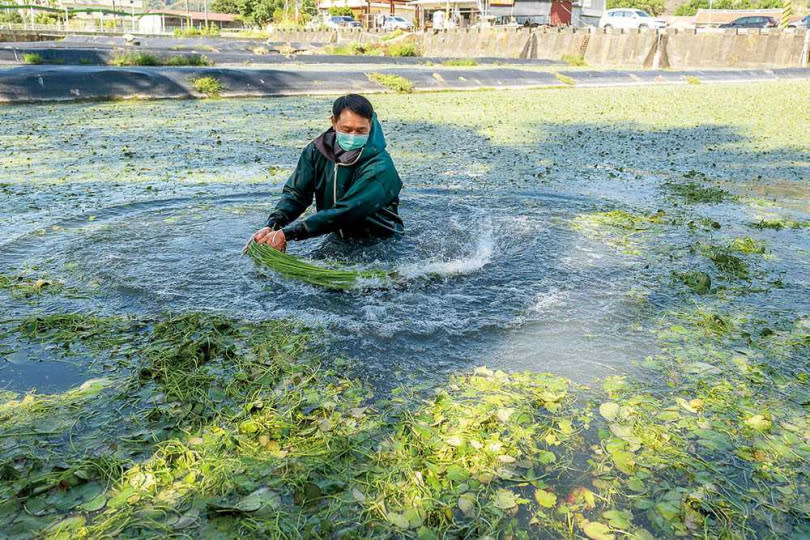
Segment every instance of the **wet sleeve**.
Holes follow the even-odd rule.
[[[274,230],[282,228],[295,220],[312,204],[315,184],[315,174],[311,145],[302,152],[295,170],[283,187],[281,198],[267,220],[266,226]]]
[[[401,182],[395,168],[391,167],[378,172],[369,171],[361,174],[352,186],[337,202],[332,208],[320,211],[302,220],[284,228],[285,237],[290,240],[300,240],[333,232],[339,229],[356,223],[375,213],[389,204],[397,196]]]

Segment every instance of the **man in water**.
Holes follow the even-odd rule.
[[[337,233],[343,238],[385,237],[404,233],[403,223],[398,214],[399,193],[402,187],[402,182],[387,151],[384,135],[370,102],[364,96],[349,94],[339,98],[333,103],[331,121],[332,127],[319,136],[303,150],[295,171],[284,186],[281,199],[269,217],[265,226],[252,236],[253,240],[284,252],[288,241],[305,239],[329,233]],[[296,220],[312,203],[314,196],[317,212],[302,219]]]

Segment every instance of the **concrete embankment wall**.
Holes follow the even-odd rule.
[[[543,58],[557,61],[567,55],[582,56],[588,65],[607,67],[716,68],[731,67],[765,68],[807,66],[808,49],[804,32],[791,30],[744,31],[739,33],[735,30],[707,33],[643,30],[637,31],[563,29],[464,30],[425,32],[420,39],[425,56],[463,57],[486,56],[513,58]]]
[[[564,28],[533,29],[519,28],[515,29],[461,29],[441,31],[428,31],[407,37],[418,44],[424,56],[469,58],[474,57],[516,58],[560,60],[567,56],[583,56],[588,65],[600,67],[722,68],[727,67],[766,68],[807,66],[808,49],[805,33],[791,29],[735,30],[705,32],[666,30],[659,32],[652,30],[607,30]],[[380,39],[381,33],[361,31],[333,32],[302,32],[276,32],[270,37],[274,41],[335,43],[366,42]]]
[[[566,28],[512,29],[461,29],[442,31],[428,31],[397,38],[415,42],[425,57],[454,58],[487,57],[561,60],[568,56],[583,56],[587,65],[596,67],[659,68],[689,69],[696,68],[771,68],[808,66],[810,40],[805,32],[792,29],[736,30],[705,32],[667,30],[659,32],[648,30],[625,31]],[[354,30],[350,31],[315,31],[273,32],[267,40],[274,43],[300,43],[325,44],[378,41],[385,33]],[[35,41],[44,37],[0,30],[0,41]]]

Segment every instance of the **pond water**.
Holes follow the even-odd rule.
[[[391,286],[334,292],[282,278],[239,254],[246,238],[265,221],[303,146],[327,126],[329,98],[174,102],[84,103],[0,108],[0,494],[0,537],[156,536],[333,538],[552,537],[807,537],[810,533],[808,382],[810,363],[810,138],[806,83],[377,96],[373,97],[405,186],[400,199],[407,232],[403,239],[350,244],[328,236],[290,244],[290,252],[323,264],[385,269],[400,276]]]
[[[328,99],[291,99],[5,107],[0,136],[5,151],[0,160],[2,195],[0,272],[11,275],[32,271],[64,282],[80,294],[11,299],[3,315],[9,320],[40,312],[149,313],[205,310],[251,320],[270,318],[295,319],[324,330],[329,351],[352,358],[357,372],[385,386],[484,364],[507,370],[551,371],[582,382],[626,369],[656,349],[651,329],[657,312],[678,303],[677,291],[661,285],[663,277],[688,260],[650,263],[659,247],[694,244],[694,232],[686,228],[661,229],[654,242],[629,256],[599,235],[589,235],[574,226],[578,217],[619,207],[646,214],[661,210],[680,217],[688,211],[665,191],[667,181],[685,174],[736,176],[745,158],[756,187],[774,179],[791,184],[807,170],[807,156],[786,146],[768,150],[743,137],[746,126],[720,126],[644,125],[645,116],[662,116],[654,99],[672,99],[665,90],[649,88],[639,111],[604,107],[599,115],[615,116],[602,124],[593,113],[580,111],[578,121],[561,122],[559,110],[541,108],[531,120],[487,106],[464,118],[457,109],[484,103],[477,98],[431,96],[418,105],[412,97],[381,96],[377,101],[392,153],[406,184],[401,199],[408,232],[402,240],[355,246],[324,237],[291,245],[291,254],[396,270],[408,277],[406,284],[387,290],[330,292],[268,274],[237,254],[247,236],[265,220],[301,147],[324,127]],[[689,219],[710,218],[726,225],[714,236],[757,235],[768,240],[770,263],[790,278],[791,287],[745,302],[794,309],[807,307],[807,234],[776,234],[744,228],[759,213],[807,217],[807,198],[800,192],[786,195],[784,205],[739,202],[695,207]],[[47,352],[17,351],[0,364],[0,388],[62,390],[86,376],[81,362],[54,361]],[[508,106],[540,94],[510,94]],[[754,190],[737,176],[731,190]]]

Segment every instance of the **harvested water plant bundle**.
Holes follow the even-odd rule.
[[[269,246],[251,241],[245,252],[257,262],[271,269],[285,277],[294,279],[324,288],[345,290],[360,287],[369,283],[380,284],[378,283],[390,281],[391,275],[383,270],[354,270],[325,268],[279,251]]]

